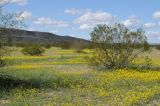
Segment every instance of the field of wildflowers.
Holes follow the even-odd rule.
[[[4,59],[8,60],[8,66],[0,69],[0,73],[13,77],[12,81],[16,79],[23,81],[21,86],[16,87],[12,86],[9,90],[0,89],[0,106],[63,106],[138,106],[160,106],[160,70],[136,70],[132,69],[110,70],[99,71],[92,67],[87,65],[86,56],[90,56],[91,50],[85,50],[84,49],[85,53],[76,53],[75,50],[64,50],[57,48],[52,48],[46,51],[45,56],[24,56],[19,52],[21,48],[17,48],[18,50],[13,51],[10,56],[4,56]],[[153,50],[149,55],[152,59],[153,65],[160,66],[160,60],[157,58],[160,58],[160,52]],[[27,85],[24,84],[27,83]]]

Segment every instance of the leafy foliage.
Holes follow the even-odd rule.
[[[13,33],[7,28],[16,28],[22,25],[23,20],[18,20],[18,18],[19,18],[21,14],[9,13],[4,13],[2,9],[2,7],[0,4],[0,66],[4,66],[5,64],[5,62],[2,58],[4,52],[4,50],[6,54],[7,50],[6,52],[7,49],[4,48],[4,44],[5,46],[6,42],[4,42],[4,39],[7,39],[8,42],[7,42],[10,46],[11,44],[11,39],[6,36],[5,35],[9,33]]]
[[[6,65],[5,61],[1,58],[0,59],[0,67],[2,67]]]
[[[22,49],[22,53],[26,55],[38,55],[38,56],[42,55],[45,51],[43,47],[39,46],[27,46]]]
[[[93,44],[91,42],[82,47],[84,49],[94,49],[95,48]]]
[[[156,48],[158,50],[160,50],[160,45],[156,45],[155,49]]]
[[[61,41],[60,47],[63,49],[70,49],[71,45],[69,42],[65,41],[63,41],[62,43]]]
[[[75,53],[84,53],[85,55],[85,51],[82,49],[77,48],[75,51],[77,52]]]
[[[91,40],[96,48],[95,52],[96,51],[91,59],[91,63],[94,65],[96,65],[111,69],[116,68],[124,68],[131,64],[134,59],[138,57],[138,56],[144,49],[147,50],[146,48],[147,42],[146,37],[143,30],[141,29],[137,29],[136,31],[132,31],[120,24],[115,24],[114,26],[100,25],[99,25],[96,27],[94,29],[91,33]]]

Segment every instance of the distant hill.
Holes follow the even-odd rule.
[[[82,39],[69,36],[61,36],[51,33],[46,32],[30,31],[15,29],[7,29],[9,33],[5,33],[0,35],[1,36],[3,37],[3,41],[5,42],[9,42],[13,44],[14,45],[28,45],[32,44],[41,45],[39,44],[45,45],[47,44],[56,46],[60,45],[63,42],[68,42],[70,43],[72,47],[81,47],[86,45],[89,44],[90,41]]]

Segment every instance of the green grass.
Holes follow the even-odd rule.
[[[21,48],[14,48],[10,56],[3,57],[8,59],[8,66],[0,69],[1,75],[11,76],[11,79],[7,82],[9,89],[1,88],[0,93],[0,106],[63,106],[117,106],[131,106],[135,105],[144,106],[158,106],[160,103],[160,70],[146,70],[140,71],[128,69],[110,71],[110,70],[99,71],[92,67],[87,65],[87,60],[86,62],[85,57],[91,53],[91,50],[84,50],[88,53],[76,53],[75,50],[64,50],[57,48],[52,48],[46,51],[45,55],[40,57],[32,56],[25,56],[20,53]],[[155,65],[160,66],[160,62],[158,59],[160,51],[153,50],[149,55],[153,59],[152,63]],[[18,84],[12,85],[12,82],[15,82],[18,81]]]

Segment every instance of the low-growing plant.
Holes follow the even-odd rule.
[[[52,46],[49,44],[47,44],[43,46],[47,49],[50,49]]]
[[[160,50],[160,45],[156,45],[155,49],[156,48],[158,50]]]
[[[85,53],[85,51],[81,49],[76,49],[76,51],[75,49],[76,53]]]
[[[70,49],[71,45],[69,42],[65,41],[63,41],[62,43],[61,41],[60,47],[63,49]]]
[[[92,42],[89,43],[82,47],[84,49],[95,49],[95,48]]]
[[[145,51],[150,51],[151,50],[151,46],[146,42],[144,42],[143,49]]]
[[[4,54],[9,54],[9,49],[3,46],[4,47],[0,46],[0,67],[4,67],[6,64],[5,58],[4,60],[3,58]]]
[[[22,53],[25,55],[30,55],[34,56],[34,55],[38,56],[42,55],[45,51],[45,49],[43,47],[39,46],[27,46],[29,47],[25,47],[22,49]]]
[[[0,56],[0,67],[2,67],[6,65],[5,59],[4,61]]]

